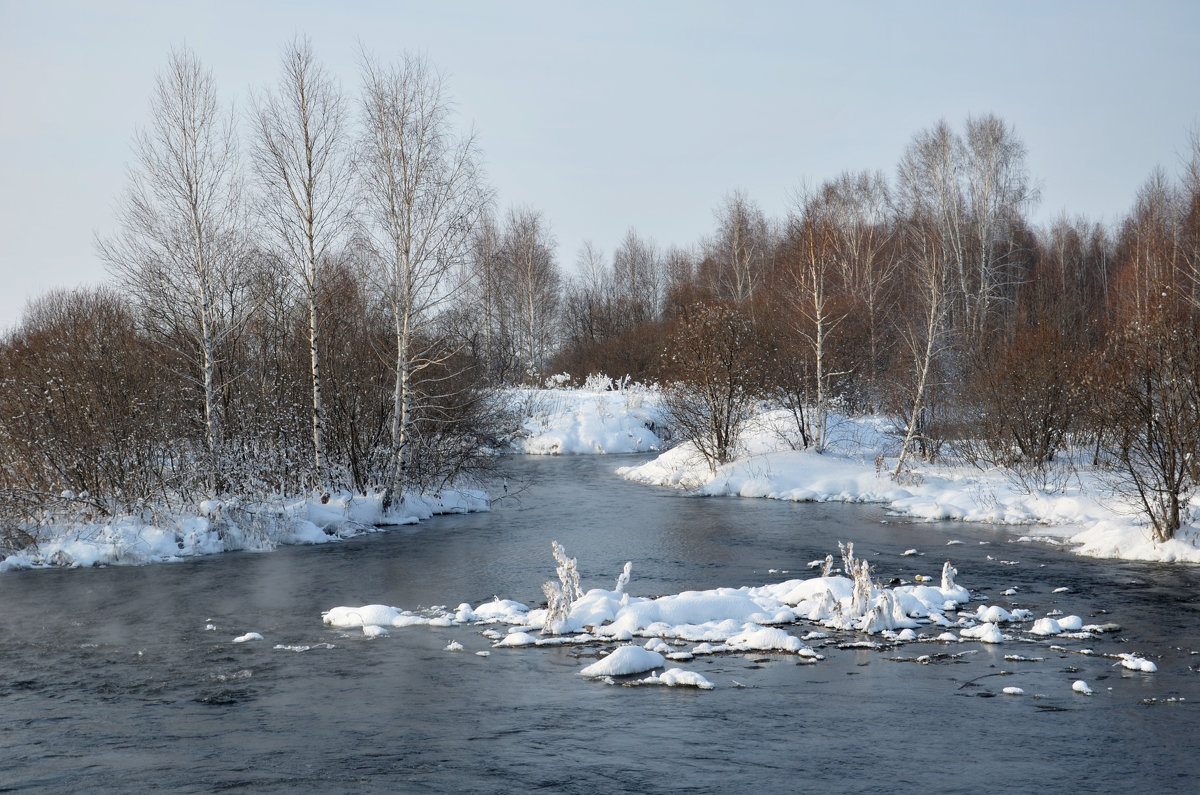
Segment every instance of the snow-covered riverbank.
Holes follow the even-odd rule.
[[[597,379],[591,379],[583,389],[515,389],[508,392],[514,409],[524,417],[520,430],[511,443],[515,452],[535,455],[608,454],[660,451],[668,447],[658,390],[634,384],[617,390],[604,389]]]
[[[315,499],[270,505],[245,505],[234,502],[204,501],[196,512],[157,513],[155,517],[122,517],[112,521],[42,528],[43,535],[36,546],[0,561],[0,571],[47,566],[141,565],[238,550],[265,551],[281,545],[329,543],[391,526],[411,524],[438,514],[459,513],[488,510],[487,494],[476,490],[444,491],[437,495],[408,495],[385,515],[381,493],[370,496],[343,494],[323,503]]]
[[[931,520],[951,520],[1032,526],[1026,536],[1067,544],[1077,553],[1094,557],[1152,561],[1200,563],[1200,530],[1194,522],[1186,524],[1172,542],[1154,543],[1144,520],[1129,500],[1116,493],[1103,474],[1086,465],[1063,469],[1052,491],[1030,490],[1004,468],[983,470],[963,464],[930,464],[914,461],[898,482],[891,477],[897,441],[882,418],[839,418],[834,422],[833,442],[822,455],[810,450],[792,450],[787,441],[788,415],[779,411],[762,413],[749,424],[741,442],[741,457],[713,472],[691,444],[681,444],[642,465],[618,469],[620,476],[642,483],[676,487],[699,495],[754,497],[796,501],[885,503],[899,514]]]
[[[1053,491],[1029,490],[1006,470],[914,462],[898,483],[890,477],[897,442],[882,418],[836,418],[826,453],[790,449],[787,428],[790,418],[783,412],[765,412],[750,423],[743,437],[740,458],[713,471],[688,442],[669,449],[670,433],[657,390],[637,385],[608,390],[596,382],[583,389],[516,389],[508,392],[513,407],[524,419],[510,447],[513,452],[536,455],[662,452],[642,465],[618,469],[619,475],[633,481],[682,489],[699,495],[752,497],[798,501],[883,503],[899,514],[931,520],[953,520],[1030,526],[1024,537],[1063,544],[1080,554],[1101,558],[1200,563],[1200,529],[1194,521],[1185,525],[1173,541],[1156,544],[1136,508],[1114,491],[1102,474],[1085,465],[1062,471]],[[395,511],[384,517],[379,497],[342,495],[325,504],[306,499],[272,505],[202,504],[198,511],[75,526],[45,528],[38,546],[0,560],[0,570],[47,565],[79,566],[148,563],[243,549],[267,549],[284,544],[325,543],[391,525],[413,523],[437,514],[487,510],[487,495],[480,491],[446,491],[436,496],[409,496]]]
[[[884,503],[899,514],[931,520],[950,520],[1031,526],[1025,537],[1067,545],[1080,555],[1115,559],[1200,563],[1200,527],[1194,521],[1185,525],[1171,542],[1155,543],[1138,507],[1116,492],[1105,474],[1084,463],[1073,467],[1061,462],[1051,490],[1031,489],[1011,472],[1000,468],[983,470],[964,464],[930,464],[913,460],[899,483],[891,477],[898,440],[888,431],[888,422],[881,417],[833,418],[830,447],[823,453],[791,449],[788,413],[768,410],[750,422],[743,436],[739,458],[714,472],[688,442],[668,449],[669,434],[657,391],[637,386],[617,391],[590,389],[515,390],[514,401],[527,408],[522,437],[514,441],[514,449],[527,454],[629,453],[664,450],[654,461],[617,470],[622,477],[647,484],[674,487],[700,495],[753,497],[798,501]]]

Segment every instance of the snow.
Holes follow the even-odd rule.
[[[496,643],[495,646],[500,647],[509,647],[535,645],[538,640],[538,636],[525,632],[514,632],[509,634],[502,640]]]
[[[1200,562],[1200,526],[1194,521],[1183,526],[1172,541],[1157,543],[1135,506],[1115,495],[1103,474],[1081,462],[1057,491],[1026,490],[1010,472],[1000,468],[981,470],[964,464],[908,462],[911,467],[898,482],[891,478],[897,443],[883,417],[833,417],[832,441],[824,453],[791,449],[788,443],[789,414],[779,411],[764,411],[749,423],[742,438],[739,458],[712,471],[692,443],[683,443],[642,464],[620,468],[617,473],[631,481],[683,489],[698,495],[752,497],[794,501],[882,503],[897,513],[929,520],[950,520],[1016,525],[1042,525],[1039,536],[1070,544],[1076,553],[1092,557],[1169,562]],[[1200,516],[1200,501],[1193,500],[1194,515]]]
[[[1036,620],[1030,631],[1033,635],[1046,636],[1058,635],[1064,632],[1076,632],[1083,629],[1082,618],[1073,615],[1057,618],[1046,617]]]
[[[670,435],[658,391],[654,388],[592,376],[583,389],[512,389],[506,394],[510,406],[524,418],[508,447],[526,454],[588,454],[663,451],[651,461],[617,470],[627,480],[690,490],[696,494],[751,497],[798,501],[882,502],[898,513],[921,518],[1043,526],[1023,539],[1070,543],[1076,553],[1096,557],[1169,562],[1200,562],[1200,526],[1193,520],[1180,529],[1176,539],[1156,544],[1137,510],[1115,496],[1103,476],[1081,463],[1057,491],[1026,490],[1004,469],[981,470],[958,464],[914,462],[898,483],[891,478],[896,441],[883,417],[831,418],[831,442],[824,453],[789,448],[786,412],[764,411],[749,424],[742,440],[740,458],[713,471],[689,442],[665,450]],[[389,513],[382,510],[382,495],[334,494],[326,503],[314,498],[246,506],[235,500],[203,500],[191,511],[178,511],[155,523],[129,516],[91,525],[45,528],[38,547],[14,551],[0,562],[0,571],[56,566],[140,565],[236,550],[270,550],[279,545],[328,543],[399,524],[412,524],[438,514],[488,510],[488,495],[476,490],[447,490],[435,495],[407,494]],[[557,386],[568,380],[561,376],[550,379]],[[1199,500],[1189,507],[1200,517]],[[911,548],[904,555],[922,554]]]
[[[960,637],[970,639],[974,639],[984,643],[993,644],[998,644],[1004,642],[1005,638],[997,626],[992,623],[985,623],[975,627],[967,628],[960,631]]]
[[[244,643],[246,642],[264,640],[263,636],[259,633],[255,632],[248,632],[232,639],[232,643]]]
[[[579,673],[584,677],[593,678],[628,675],[646,672],[665,665],[665,659],[662,654],[632,645],[619,647],[604,658],[583,668]]]
[[[981,622],[1002,623],[1028,620],[1032,614],[1029,610],[1018,609],[1011,612],[1001,607],[992,605],[994,606],[981,606],[976,610],[975,619]]]
[[[1153,673],[1157,672],[1157,665],[1151,661],[1130,653],[1123,653],[1118,655],[1121,661],[1120,664],[1127,669],[1147,673]]]
[[[704,690],[714,689],[714,684],[698,673],[678,668],[666,669],[662,674],[653,674],[649,677],[635,682],[640,685],[661,685],[671,687],[693,687]]]
[[[667,667],[685,659],[711,665],[714,655],[770,655],[820,665],[827,649],[881,651],[907,644],[1029,643],[1055,652],[1109,658],[1112,664],[1137,673],[1155,674],[1157,665],[1136,652],[1108,653],[1050,645],[1049,635],[1088,640],[1121,629],[1115,624],[1084,626],[1079,616],[1046,616],[1035,620],[1031,611],[983,604],[967,609],[971,591],[956,581],[958,572],[949,560],[944,563],[940,584],[884,586],[872,576],[868,557],[858,557],[852,544],[839,545],[843,568],[854,576],[823,574],[761,585],[690,590],[656,596],[637,596],[629,590],[633,564],[627,562],[614,590],[594,587],[566,604],[567,617],[551,619],[548,609],[497,596],[474,607],[464,602],[452,610],[439,606],[412,611],[381,604],[335,607],[321,613],[324,624],[336,631],[360,627],[368,638],[383,636],[398,629],[472,626],[491,643],[491,651],[474,652],[482,658],[492,653],[519,654],[542,648],[565,646],[596,650],[600,658],[579,668],[581,677],[624,686],[653,685],[709,690],[717,686],[699,672]],[[1004,654],[1006,662],[1044,663],[1049,657]],[[1091,688],[1082,680],[1074,684],[1073,691],[1091,696]],[[922,654],[899,661],[933,662],[933,655]],[[559,547],[558,565],[575,564]],[[444,651],[463,651],[463,643],[451,640]],[[1021,687],[1009,687],[1004,694],[1023,695]],[[969,650],[942,657],[976,653]]]
[[[515,389],[508,392],[509,401],[525,418],[511,445],[516,452],[537,455],[581,454],[608,454],[656,451],[664,449],[664,440],[657,434],[665,427],[658,390],[637,384],[616,383],[606,378],[592,377],[584,389]]]
[[[355,628],[362,627],[368,636],[380,635],[388,633],[371,630],[389,627],[395,628],[421,625],[430,626],[454,626],[457,622],[449,615],[441,611],[437,611],[430,615],[418,615],[408,611],[379,604],[372,604],[359,607],[338,606],[323,613],[322,618],[326,625],[338,628]]]
[[[1093,691],[1087,682],[1083,680],[1076,680],[1072,686],[1072,690],[1077,693],[1088,696],[1093,695]]]
[[[119,517],[106,523],[45,528],[37,547],[20,551],[0,561],[0,571],[53,566],[86,567],[105,565],[136,565],[165,562],[235,550],[267,551],[282,545],[302,545],[334,542],[397,525],[413,524],[439,514],[456,514],[488,510],[488,497],[482,490],[445,490],[435,495],[406,494],[389,512],[382,509],[382,492],[366,496],[347,492],[335,495],[324,503],[315,497],[276,504],[243,505],[235,501],[203,500],[191,512],[177,511],[155,525],[134,516]]]

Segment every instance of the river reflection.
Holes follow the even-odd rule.
[[[1199,772],[1200,662],[1200,568],[1086,561],[1041,544],[1020,543],[1005,528],[905,522],[874,506],[791,504],[763,500],[697,499],[620,481],[611,470],[636,458],[577,458],[506,460],[511,492],[526,480],[531,486],[489,514],[447,517],[343,543],[133,568],[19,572],[0,574],[0,788],[76,791],[182,790],[552,792],[1043,791],[1194,791]],[[1002,592],[1017,587],[1015,606],[1122,624],[1123,631],[1088,643],[1097,653],[1138,652],[1157,662],[1157,674],[1129,673],[1106,658],[1077,654],[1083,643],[910,645],[892,653],[824,648],[827,660],[807,667],[782,654],[724,655],[686,663],[717,685],[714,691],[612,687],[579,678],[589,649],[492,649],[474,627],[398,629],[380,639],[323,627],[319,614],[332,606],[383,603],[406,608],[508,598],[534,603],[553,572],[549,541],[558,539],[579,562],[584,587],[611,587],[626,560],[633,560],[632,594],[649,595],[811,576],[805,565],[852,539],[883,579],[937,573],[950,556],[977,603],[1014,605]],[[890,658],[962,652],[957,661],[924,666]],[[1087,679],[1096,692],[1090,699],[1070,692],[1074,679]],[[234,645],[232,638],[252,630],[262,641]],[[1021,686],[1026,697],[999,696],[1008,685]],[[1043,662],[1006,662],[1014,652]]]

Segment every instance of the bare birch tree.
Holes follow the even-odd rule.
[[[760,208],[742,191],[735,191],[724,199],[723,203],[715,212],[718,228],[717,235],[710,245],[709,258],[716,272],[708,277],[717,295],[728,300],[743,302],[753,297],[767,273],[773,241],[770,227]]]
[[[1017,250],[1014,233],[1026,209],[1036,198],[1025,167],[1025,148],[1011,127],[994,115],[967,118],[965,138],[954,132],[944,120],[931,129],[917,134],[901,160],[899,185],[902,205],[921,208],[922,213],[937,224],[948,264],[953,301],[953,325],[977,337],[984,333],[997,303],[1011,297],[1019,276],[1012,271]]]
[[[894,226],[892,222],[889,191],[883,174],[863,171],[857,173],[845,172],[826,184],[822,191],[822,201],[835,235],[836,262],[843,287],[863,308],[867,330],[867,360],[864,377],[871,402],[878,400],[877,374],[884,358],[885,348],[883,322],[890,309],[900,264],[893,244]]]
[[[950,310],[947,285],[950,257],[943,247],[944,239],[935,229],[921,223],[921,219],[917,217],[908,220],[909,277],[912,283],[912,310],[907,324],[901,326],[900,335],[906,351],[908,385],[903,389],[898,408],[904,420],[904,436],[893,477],[899,477],[915,441],[928,452],[936,446],[936,441],[929,436],[931,421],[929,417],[930,396],[936,385],[937,363],[946,346],[947,318]]]
[[[119,233],[112,239],[98,241],[99,253],[117,277],[122,278],[163,338],[174,339],[196,371],[193,377],[202,394],[202,422],[207,461],[206,489],[213,495],[225,486],[218,453],[221,436],[218,396],[218,350],[248,308],[237,303],[243,292],[238,268],[245,249],[237,155],[232,114],[221,109],[211,74],[190,50],[172,50],[165,70],[158,75],[151,99],[150,126],[134,134],[135,165],[130,170],[128,187],[118,206]],[[177,340],[181,337],[190,343],[185,346]]]
[[[553,254],[553,238],[542,212],[529,208],[510,208],[501,247],[512,297],[511,306],[519,358],[525,377],[534,385],[540,385],[544,365],[549,357],[557,329],[561,276]]]
[[[966,192],[971,229],[970,242],[974,248],[972,285],[975,322],[971,330],[978,334],[984,331],[997,302],[1007,302],[1020,276],[1014,272],[1014,255],[1017,249],[1013,229],[1023,218],[1025,209],[1037,198],[1025,166],[1026,149],[1011,126],[993,114],[967,118],[964,147]]]
[[[462,278],[467,290],[462,307],[469,316],[463,317],[464,331],[463,336],[487,377],[493,380],[503,378],[510,363],[504,354],[503,341],[506,336],[506,318],[502,310],[504,287],[500,249],[501,234],[492,216],[489,212],[483,216],[472,235],[470,251]]]
[[[839,270],[839,262],[837,219],[825,192],[798,195],[788,235],[792,248],[788,271],[791,283],[788,287],[788,301],[794,312],[796,334],[808,345],[812,357],[814,385],[812,411],[809,415],[809,428],[801,429],[802,437],[810,440],[818,453],[823,452],[827,443],[828,419],[832,394],[831,379],[842,373],[831,370],[829,352],[831,336],[847,315],[848,310],[843,303],[840,307],[834,300],[832,287]],[[799,419],[804,413],[793,408],[793,412]]]
[[[664,298],[664,280],[659,256],[653,241],[641,238],[632,227],[614,253],[612,265],[612,289],[615,297],[625,308],[624,324],[626,328],[658,318]]]
[[[362,137],[358,161],[367,218],[367,231],[374,246],[380,280],[391,314],[395,359],[390,449],[383,479],[385,511],[391,507],[398,491],[405,485],[405,467],[412,452],[410,434],[415,400],[414,379],[420,372],[446,361],[449,353],[427,334],[438,315],[458,292],[452,277],[468,250],[470,234],[486,208],[488,196],[482,185],[477,147],[473,131],[459,136],[452,125],[451,106],[440,75],[421,57],[406,54],[396,66],[385,66],[363,55]]]
[[[322,357],[321,326],[318,304],[324,270],[334,247],[340,243],[351,224],[346,201],[350,175],[350,162],[345,130],[346,106],[337,85],[315,58],[309,40],[298,38],[286,47],[281,59],[282,71],[277,91],[266,91],[253,107],[255,139],[251,157],[260,188],[259,212],[273,235],[280,259],[288,263],[300,283],[307,305],[312,402],[311,413],[314,476],[324,493],[329,486],[321,361]]]
[[[962,181],[965,154],[961,139],[943,119],[934,128],[918,133],[903,155],[899,168],[898,188],[900,205],[911,215],[906,224],[919,218],[922,239],[935,232],[940,238],[937,245],[949,269],[950,282],[959,300],[957,326],[970,329],[975,323],[973,303],[965,299],[972,293],[967,258],[968,239],[967,199],[964,195]]]

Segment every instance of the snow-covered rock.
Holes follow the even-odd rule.
[[[583,677],[593,678],[628,675],[641,673],[665,666],[666,661],[662,654],[635,646],[621,646],[602,659],[583,668],[580,672]]]

